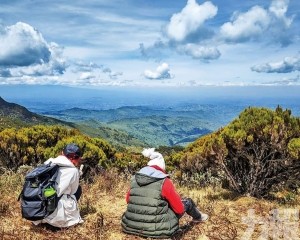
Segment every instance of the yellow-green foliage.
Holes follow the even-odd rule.
[[[141,153],[128,152],[124,151],[125,152],[120,152],[115,154],[115,158],[113,163],[113,167],[114,166],[119,169],[119,171],[127,172],[132,173],[139,169],[140,168],[146,165],[149,159],[144,158]]]
[[[183,153],[177,153],[178,157],[181,156],[181,163],[180,167],[185,171],[193,173],[205,170],[211,166],[212,164],[215,165],[214,162],[224,158],[227,154],[227,150],[223,139],[220,135],[218,130],[218,132],[210,134],[200,138],[193,143],[187,146]]]
[[[293,138],[293,140],[292,138],[288,144],[288,149],[291,156],[296,159],[300,161],[300,138]]]
[[[299,134],[300,128],[299,119],[291,116],[291,111],[287,110],[283,111],[279,106],[275,111],[265,108],[249,108],[243,111],[240,116],[227,126],[223,130],[221,134],[224,139],[226,139],[227,145],[231,144],[237,149],[241,149],[254,141],[264,141],[269,144],[275,148],[279,148],[286,144],[286,140],[287,141],[296,134]]]
[[[73,129],[69,129],[59,126],[46,126],[38,125],[32,127],[17,129],[14,128],[6,129],[0,132],[0,163],[6,167],[13,169],[17,169],[21,165],[25,164],[30,165],[35,165],[44,161],[50,157],[54,157],[60,154],[64,146],[69,143],[73,142],[79,145],[83,151],[83,159],[90,165],[95,165],[99,164],[105,167],[109,165],[109,161],[114,155],[115,151],[112,146],[102,139],[96,138],[91,138],[82,134],[77,130]]]
[[[0,165],[13,170],[17,169],[22,165],[32,165],[34,166],[43,162],[49,158],[59,155],[66,144],[74,142],[81,148],[83,153],[82,162],[89,170],[100,166],[104,168],[118,168],[120,171],[133,172],[145,165],[149,159],[144,158],[141,153],[142,149],[141,148],[128,150],[122,149],[124,150],[116,154],[116,150],[107,142],[100,138],[92,138],[75,129],[70,129],[60,126],[48,126],[39,125],[35,126],[17,129],[13,128],[5,129],[0,132]],[[163,148],[164,151],[174,151],[171,149]]]

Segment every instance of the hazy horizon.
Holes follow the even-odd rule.
[[[276,87],[272,86],[258,87],[212,87],[190,88],[122,88],[115,87],[111,88],[106,87],[97,89],[56,86],[41,86],[17,85],[15,86],[1,86],[0,91],[0,95],[4,100],[22,105],[35,112],[39,113],[49,110],[62,110],[75,107],[96,110],[112,109],[124,106],[149,106],[157,108],[178,107],[187,105],[191,106],[194,105],[209,104],[222,105],[230,107],[230,105],[245,107],[249,106],[268,107],[274,108],[278,105],[289,109],[298,114],[300,110],[300,87]]]

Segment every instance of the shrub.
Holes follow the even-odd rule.
[[[249,107],[242,112],[238,118],[222,129],[210,135],[204,136],[189,146],[183,151],[181,159],[181,169],[185,172],[205,172],[209,169],[213,169],[218,173],[224,174],[229,183],[229,187],[239,193],[246,194],[257,197],[263,197],[267,195],[273,187],[287,183],[295,182],[299,177],[300,169],[300,156],[299,152],[300,142],[300,122],[299,118],[292,117],[290,110],[283,110],[278,106],[275,111],[264,108],[251,108]]]
[[[43,162],[49,158],[61,154],[63,147],[68,143],[73,142],[79,145],[83,152],[83,161],[87,168],[85,169],[89,169],[99,165],[107,169],[111,165],[110,160],[114,157],[115,151],[113,147],[102,139],[96,138],[91,138],[82,134],[77,130],[69,129],[59,126],[46,126],[38,125],[32,127],[17,129],[12,128],[4,130],[0,132],[0,164],[9,169],[16,170],[23,165],[28,165],[35,166]]]

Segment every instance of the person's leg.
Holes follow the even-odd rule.
[[[80,198],[82,193],[82,189],[80,185],[79,185],[77,190],[74,195],[75,195],[77,202]]]
[[[185,210],[186,213],[192,217],[194,221],[204,221],[208,219],[208,215],[200,212],[197,208],[195,203],[194,202],[191,198],[186,198],[181,200],[184,206]]]

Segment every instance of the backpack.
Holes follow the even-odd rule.
[[[27,174],[26,173],[24,185],[18,200],[21,200],[21,207],[22,217],[28,220],[34,221],[41,220],[45,218],[52,213],[53,213],[57,206],[59,199],[56,192],[55,187],[56,180],[58,173],[59,165],[49,163],[41,165],[37,167]]]

